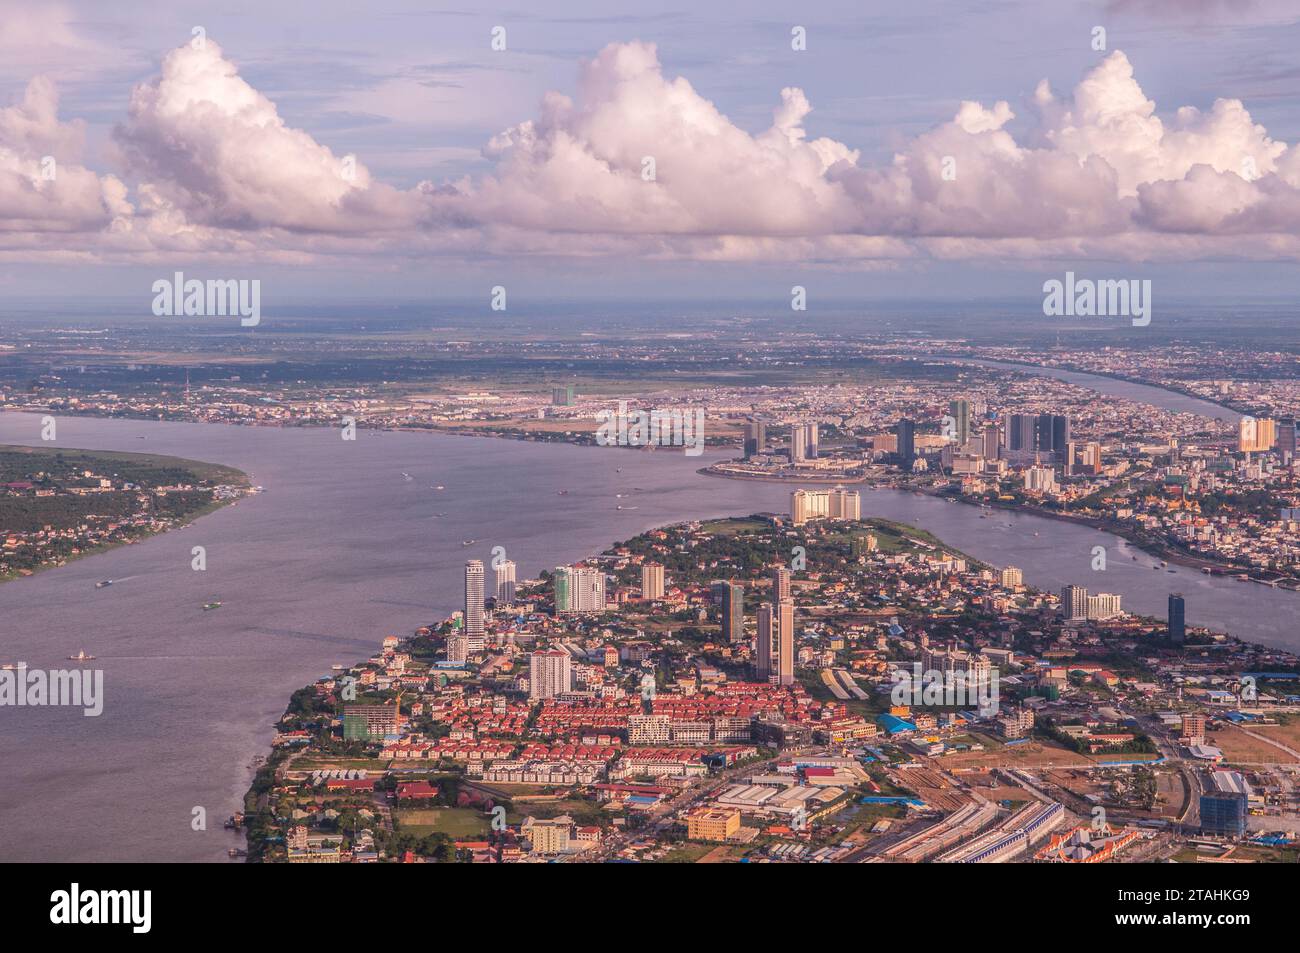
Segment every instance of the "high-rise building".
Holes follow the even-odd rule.
[[[1206,793],[1202,794],[1199,803],[1202,832],[1225,836],[1240,837],[1245,835],[1248,824],[1249,800],[1253,792],[1243,775],[1235,771],[1214,770],[1210,773]]]
[[[819,424],[815,421],[809,421],[804,424],[805,430],[805,436],[806,454],[808,459],[818,459],[819,453]]]
[[[897,447],[896,454],[905,467],[910,467],[915,458],[915,423],[911,419],[903,418],[895,426],[895,433],[897,440]]]
[[[1277,429],[1276,422],[1270,418],[1257,418],[1246,416],[1239,421],[1239,450],[1243,452],[1263,452],[1273,449],[1277,439]]]
[[[792,523],[797,526],[805,524],[811,520],[824,518],[828,515],[829,503],[829,498],[825,491],[812,491],[800,489],[791,493],[790,511]]]
[[[1071,470],[1074,474],[1091,475],[1102,475],[1102,459],[1100,445],[1096,442],[1088,442],[1081,444],[1072,444],[1075,448]]]
[[[986,425],[982,435],[982,456],[989,460],[998,460],[1001,444],[1001,432],[996,424],[991,423]]]
[[[950,437],[959,447],[965,445],[970,438],[970,425],[971,405],[969,401],[964,399],[953,399],[949,405],[949,414],[953,419],[953,429]]]
[[[1025,490],[1030,493],[1043,493],[1048,494],[1055,493],[1059,488],[1056,482],[1054,469],[1050,467],[1031,466],[1025,469],[1023,476],[1023,482]]]
[[[529,654],[529,697],[534,700],[551,698],[569,691],[571,684],[571,659],[567,652],[556,650],[540,650]]]
[[[603,612],[606,606],[605,589],[605,574],[602,570],[565,566],[555,568],[555,607],[557,613],[570,613]]]
[[[481,649],[484,636],[484,614],[485,600],[484,577],[484,563],[480,560],[468,560],[465,567],[464,604],[465,635],[470,641],[471,650]]]
[[[556,615],[568,611],[572,603],[570,567],[556,567],[553,576],[554,598],[554,606]]]
[[[1061,415],[1044,415],[1049,419],[1051,431],[1051,447],[1042,449],[1050,449],[1056,453],[1059,459],[1063,462],[1066,449],[1071,440],[1071,434],[1069,417]]]
[[[801,525],[815,519],[850,520],[860,520],[861,501],[859,491],[850,491],[840,486],[827,490],[797,490],[792,492],[790,507],[791,520],[794,525]]]
[[[859,520],[861,504],[859,491],[852,491],[838,486],[831,489],[828,493],[828,518],[834,520]]]
[[[516,564],[510,560],[503,560],[495,564],[495,597],[497,605],[510,605],[515,601],[516,579]]]
[[[1060,598],[1062,613],[1067,621],[1082,621],[1087,619],[1087,606],[1088,594],[1086,588],[1074,585],[1067,585],[1062,589]]]
[[[575,404],[576,389],[574,384],[568,384],[566,385],[553,388],[552,393],[552,404],[556,406],[571,406]]]
[[[806,425],[801,422],[796,422],[791,425],[790,438],[790,459],[792,463],[803,462],[808,459],[808,433]]]
[[[744,458],[752,458],[763,450],[766,445],[766,423],[760,419],[755,417],[746,422],[744,433]]]
[[[727,581],[720,581],[714,585],[714,600],[720,606],[721,626],[721,639],[733,644],[744,641],[744,585]]]
[[[1070,441],[1070,426],[1068,417],[1049,414],[1009,414],[1006,419],[1005,447],[1011,451],[1051,452],[1062,458]]]
[[[1186,634],[1185,625],[1185,603],[1182,593],[1171,593],[1168,597],[1168,637],[1173,644],[1180,645],[1184,643]]]
[[[641,594],[643,600],[658,600],[664,597],[665,590],[664,567],[659,564],[646,562],[641,566]]]
[[[1005,588],[1014,588],[1023,585],[1023,576],[1022,572],[1019,568],[1008,566],[1001,571],[1000,578],[1000,585]]]
[[[782,566],[777,566],[772,569],[772,600],[776,602],[792,599],[791,584],[791,570]]]
[[[1275,449],[1284,463],[1289,463],[1296,460],[1297,439],[1296,424],[1296,417],[1281,418],[1277,423]]]
[[[758,610],[757,659],[757,674],[758,680],[783,685],[794,684],[794,603],[789,598],[774,604],[767,602],[762,604]]]
[[[1087,595],[1087,609],[1086,616],[1088,620],[1104,621],[1122,615],[1122,598],[1120,594],[1102,593],[1096,593]]]
[[[1004,438],[1003,443],[1008,451],[1034,450],[1035,419],[1033,415],[1021,414],[1009,414],[1004,420]]]

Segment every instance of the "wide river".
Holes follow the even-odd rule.
[[[161,453],[238,466],[267,492],[202,518],[190,527],[0,586],[0,661],[24,661],[34,668],[63,668],[66,656],[84,647],[105,672],[105,707],[98,718],[67,708],[0,708],[0,860],[221,860],[240,840],[220,827],[237,807],[291,692],[328,672],[332,663],[352,663],[377,649],[379,641],[444,617],[461,604],[464,559],[490,559],[492,546],[504,546],[524,577],[603,549],[650,527],[695,518],[788,509],[787,486],[709,478],[694,472],[711,458],[440,435],[358,432],[356,442],[341,441],[339,432],[61,417],[59,446]],[[1032,516],[997,513],[981,519],[978,508],[898,491],[866,490],[862,511],[922,526],[961,551],[996,565],[1018,565],[1031,585],[1054,589],[1070,582],[1123,595],[1125,609],[1164,617],[1167,592],[1185,592],[1189,623],[1217,627],[1254,641],[1300,650],[1296,594],[1180,568],[1170,574],[1127,543],[1088,528]],[[0,443],[40,445],[39,417],[0,412]],[[1165,392],[1139,385],[1122,384],[1127,397],[1156,403]],[[191,570],[191,548],[206,547],[207,570]],[[1096,545],[1107,547],[1107,571],[1090,569]],[[195,808],[206,811],[206,830],[194,830]],[[200,606],[215,597],[224,607],[205,613]],[[93,583],[108,577],[117,583],[97,591]],[[1098,390],[1118,383],[1093,377]]]

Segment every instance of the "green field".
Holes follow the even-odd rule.
[[[764,532],[771,530],[771,524],[761,520],[737,518],[735,519],[724,519],[708,521],[701,524],[701,530],[712,535],[727,536],[734,536],[743,534]]]
[[[399,810],[394,812],[394,819],[401,833],[422,837],[432,834],[443,834],[455,840],[477,839],[486,836],[491,828],[491,818],[472,808],[457,808],[445,807],[441,808]]]

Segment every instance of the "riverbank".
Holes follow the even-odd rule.
[[[1006,359],[990,359],[952,355],[941,355],[939,359],[988,368],[1001,368],[1033,376],[1047,376],[1062,380],[1069,380],[1056,375],[1067,374],[1104,379],[1165,392],[1183,397],[1229,413],[1241,417],[1245,412],[1223,402],[1214,400],[1186,389],[1164,383],[1157,383],[1109,371],[1054,365],[1047,366]],[[1212,420],[1224,420],[1220,416],[1198,411],[1184,411],[1198,414]],[[1085,383],[1072,382],[1096,390]],[[1228,421],[1232,422],[1233,418],[1229,416]]]
[[[7,544],[0,558],[1,583],[27,578],[191,525],[198,520],[255,492],[246,473],[230,466],[158,454],[90,450],[78,448],[0,445],[0,528],[7,536]],[[13,566],[26,549],[56,539],[61,548],[34,564],[29,555],[22,565]],[[106,508],[102,501],[107,495],[133,503],[129,512],[107,516],[93,511]],[[155,507],[165,504],[180,506],[175,512],[160,516]],[[93,522],[102,522],[105,539],[95,542]],[[84,535],[70,542],[62,534],[76,531]],[[177,505],[167,498],[171,492],[183,501]],[[209,501],[200,503],[194,495],[209,495]]]
[[[948,487],[942,489],[931,486],[912,487],[904,484],[898,487],[940,498],[982,508],[1011,513],[1025,513],[1035,516],[1087,527],[1122,538],[1149,556],[1192,569],[1209,570],[1211,575],[1229,576],[1240,581],[1249,581],[1293,591],[1300,591],[1300,582],[1271,570],[1262,570],[1220,560],[1210,559],[1186,552],[1163,541],[1148,538],[1125,522],[1064,512],[1026,504],[1011,505],[1001,501],[976,500],[945,492]],[[1286,580],[1296,584],[1287,586]]]
[[[770,483],[788,485],[839,486],[860,485],[868,483],[868,477],[864,474],[853,477],[833,477],[822,475],[800,475],[756,474],[727,470],[724,463],[712,465],[698,469],[697,473],[707,476],[740,481]]]

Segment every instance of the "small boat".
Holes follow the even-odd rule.
[[[402,476],[406,482],[410,482],[415,478],[408,473],[402,471]]]
[[[221,607],[224,604],[218,600],[214,600],[206,603],[202,606],[203,611],[210,611]]]
[[[95,660],[95,656],[87,654],[84,649],[81,650],[75,655],[68,656],[68,660],[77,661],[79,662]]]
[[[466,539],[462,541],[462,546],[469,546],[475,543],[477,541],[474,539]]]
[[[17,665],[13,663],[4,663],[0,665],[0,670],[12,671],[17,669]]]
[[[564,496],[569,495],[569,490],[565,489],[560,489],[562,490],[557,491],[557,495]]]
[[[345,666],[336,662],[335,664],[331,665],[331,669],[334,671],[340,671],[344,670]]]
[[[1201,572],[1208,575],[1213,573],[1210,567],[1202,567]]]
[[[1167,572],[1173,574],[1171,573],[1176,573],[1176,570],[1172,569],[1168,569]]]
[[[434,489],[440,491],[445,489],[445,486],[440,484],[435,486]]]
[[[113,585],[114,581],[115,580],[109,579],[107,580],[100,581],[95,584],[96,589],[101,589]]]

